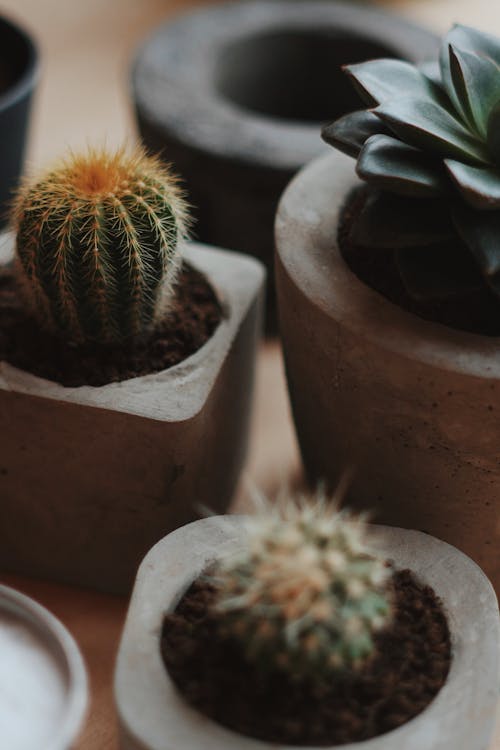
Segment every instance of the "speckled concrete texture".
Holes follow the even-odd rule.
[[[115,679],[115,698],[119,717],[121,750],[273,750],[276,746],[239,735],[213,722],[185,704],[164,667],[160,652],[160,636],[164,615],[173,610],[190,583],[214,560],[231,552],[240,545],[245,533],[242,517],[223,517],[199,521],[175,532],[155,546],[141,565],[132,598],[119,651]],[[423,581],[431,585],[442,600],[448,617],[453,642],[453,661],[447,682],[430,706],[416,718],[394,731],[366,742],[344,745],[343,750],[478,750],[486,750],[492,734],[500,686],[499,654],[500,642],[500,622],[497,601],[491,585],[479,568],[458,550],[425,534],[396,528],[375,527],[376,546],[401,569],[409,568]],[[280,746],[281,750],[295,750],[290,747]]]
[[[312,163],[293,181],[284,196],[277,216],[277,287],[288,382],[296,428],[307,472],[313,481],[324,478],[334,483],[346,466],[356,469],[350,502],[373,511],[382,522],[426,531],[451,543],[474,558],[500,591],[500,422],[500,348],[498,339],[461,332],[419,318],[392,304],[359,280],[347,267],[340,254],[336,239],[339,213],[349,191],[358,184],[351,158],[333,153]]]
[[[190,12],[159,28],[140,50],[133,68],[132,86],[141,136],[149,148],[162,151],[165,159],[173,161],[186,182],[197,215],[197,236],[203,241],[253,254],[263,261],[272,275],[274,216],[279,197],[294,173],[326,147],[320,137],[320,123],[360,107],[358,99],[339,65],[379,56],[402,57],[416,62],[434,55],[437,43],[435,35],[386,12],[362,4],[301,0],[248,0],[222,4]],[[270,283],[269,325],[273,328],[274,292]]]
[[[194,244],[186,249],[185,258],[211,282],[228,312],[212,337],[200,350],[176,366],[162,372],[100,387],[66,388],[17,369],[4,362],[0,363],[0,569],[118,592],[128,591],[141,558],[156,541],[173,529],[198,517],[201,506],[224,512],[231,500],[246,453],[257,339],[260,334],[260,310],[265,272],[259,263],[249,257]]]

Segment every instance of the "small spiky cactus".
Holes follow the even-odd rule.
[[[155,158],[138,149],[128,153],[124,148],[111,153],[103,149],[90,149],[86,154],[69,156],[37,181],[27,181],[19,191],[14,212],[21,286],[27,302],[40,325],[73,343],[92,341],[102,344],[112,344],[132,341],[149,333],[157,319],[165,313],[180,263],[179,242],[186,234],[187,218],[186,206],[175,176]]]
[[[391,614],[391,599],[388,588],[390,572],[384,560],[369,550],[366,541],[366,524],[363,519],[350,516],[319,498],[314,502],[288,502],[248,520],[248,542],[239,553],[220,562],[211,577],[216,589],[214,608],[225,635],[240,641],[248,659],[267,669],[274,667],[299,677],[317,678],[325,674],[359,668],[374,652],[374,633],[389,622]]]

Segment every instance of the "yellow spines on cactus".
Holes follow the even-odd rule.
[[[41,325],[71,342],[79,343],[94,341],[103,344],[124,343],[149,334],[156,320],[166,312],[181,259],[178,245],[187,234],[188,217],[186,205],[176,176],[157,159],[138,148],[129,152],[123,148],[112,152],[102,149],[89,149],[85,154],[72,154],[36,180],[27,180],[19,191],[15,205],[14,216],[22,289],[28,303]]]
[[[248,519],[248,540],[238,553],[220,561],[210,577],[216,588],[215,610],[226,635],[239,641],[250,660],[260,662],[265,670],[274,667],[288,670],[296,676],[311,676],[315,678],[326,673],[357,668],[374,652],[374,634],[390,621],[392,611],[388,583],[391,573],[382,557],[371,550],[367,541],[367,525],[364,520],[342,512],[320,497],[314,501],[294,502],[288,501]]]

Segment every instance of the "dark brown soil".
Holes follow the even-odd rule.
[[[440,323],[456,329],[491,336],[500,336],[500,302],[497,296],[485,286],[477,292],[444,300],[417,301],[406,290],[399,274],[393,249],[370,249],[355,245],[349,239],[351,228],[363,206],[368,192],[364,189],[356,190],[347,202],[340,221],[338,236],[340,250],[348,266],[362,281],[394,303],[408,311],[424,319]]]
[[[213,587],[201,579],[194,583],[179,604],[175,612],[165,618],[161,645],[163,659],[175,683],[188,702],[210,717],[241,734],[276,743],[327,746],[362,741],[394,729],[418,714],[431,702],[446,680],[451,660],[450,636],[445,615],[432,589],[420,585],[409,571],[403,571],[393,575],[395,619],[390,629],[377,635],[377,655],[355,676],[332,676],[332,682],[313,685],[310,681],[293,679],[277,671],[264,673],[248,663],[237,643],[220,634],[220,619],[209,609],[215,595]]]
[[[51,335],[40,330],[36,322],[27,315],[16,287],[15,277],[11,268],[0,269],[0,360],[5,360],[26,371],[68,387],[76,387],[85,385],[98,386],[164,370],[182,361],[195,352],[212,336],[222,317],[222,309],[213,290],[203,275],[185,264],[180,274],[175,301],[172,310],[156,329],[148,340],[128,347],[102,347],[95,345],[71,346]]]

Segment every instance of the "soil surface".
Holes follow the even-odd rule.
[[[500,336],[500,299],[485,286],[477,292],[444,300],[417,301],[407,291],[401,279],[397,266],[393,249],[372,249],[353,244],[349,238],[351,228],[363,206],[367,195],[367,190],[362,188],[355,191],[347,202],[340,220],[338,235],[339,248],[347,264],[359,279],[394,303],[408,311],[424,319],[440,323],[459,330],[491,336]]]
[[[12,267],[0,268],[0,360],[5,360],[21,369],[68,387],[76,387],[85,385],[100,386],[164,370],[181,362],[200,348],[213,334],[221,320],[223,313],[214,291],[203,275],[185,263],[179,276],[174,304],[168,315],[156,328],[150,338],[134,345],[107,347],[89,344],[78,347],[72,346],[52,335],[41,330],[34,319],[29,317],[18,292]]]
[[[221,634],[221,616],[211,610],[215,589],[200,577],[191,587],[180,602],[175,612],[165,618],[161,646],[164,662],[178,688],[188,702],[213,719],[239,733],[270,742],[287,744],[328,746],[362,741],[382,734],[402,725],[422,711],[432,700],[445,682],[451,662],[450,636],[446,619],[440,603],[432,589],[419,584],[408,570],[393,575],[395,617],[391,626],[376,636],[376,655],[359,671],[349,676],[332,674],[331,682],[313,685],[310,681],[291,679],[285,672],[263,673],[249,663],[236,642]]]

